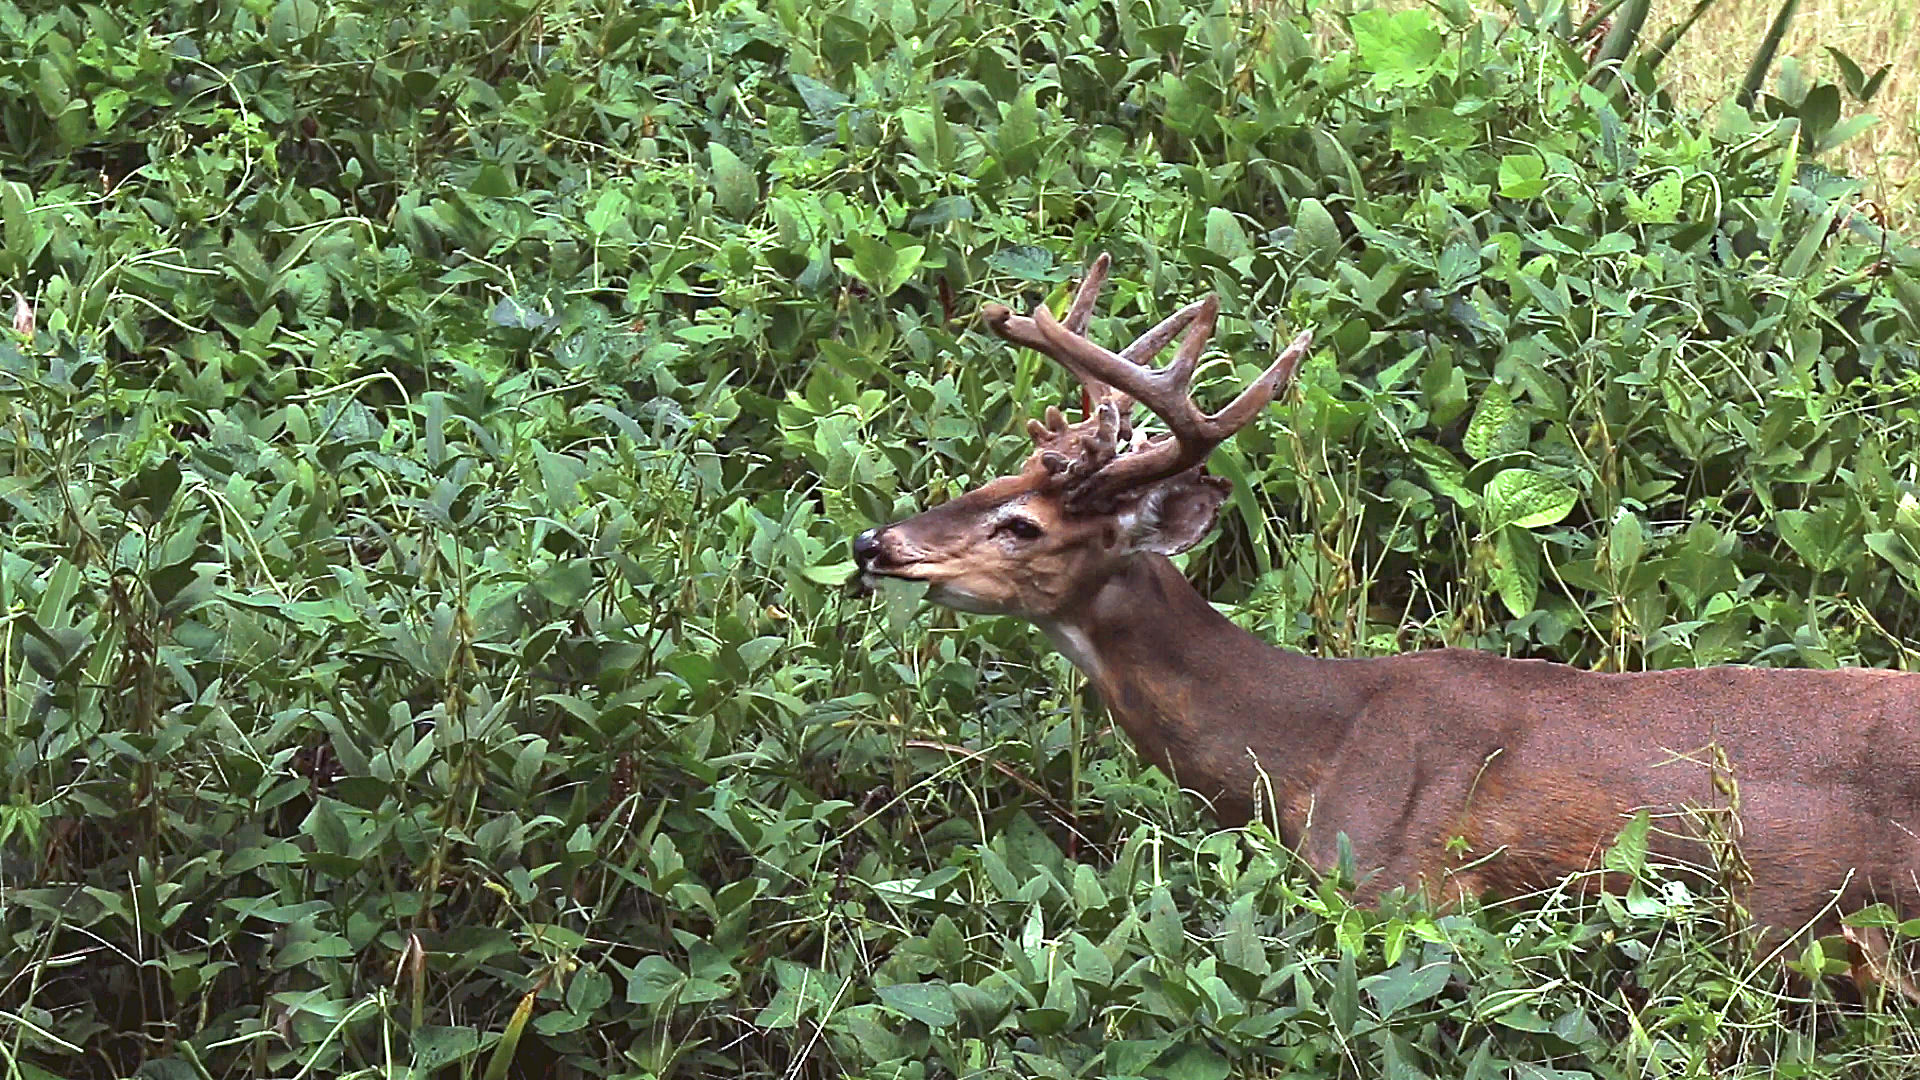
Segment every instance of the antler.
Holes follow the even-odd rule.
[[[1150,369],[1068,331],[1043,307],[1036,310],[1034,321],[1048,344],[1047,354],[1071,369],[1100,379],[1145,405],[1167,425],[1170,433],[1133,452],[1118,457],[1095,476],[1091,484],[1108,493],[1146,485],[1202,464],[1214,448],[1245,426],[1271,401],[1281,383],[1291,377],[1311,345],[1312,331],[1303,331],[1274,362],[1230,403],[1212,415],[1203,414],[1191,398],[1190,381],[1215,325],[1218,312],[1218,298],[1211,296],[1200,302],[1173,362],[1161,370]]]
[[[1107,280],[1111,264],[1110,253],[1101,253],[1089,267],[1085,278],[1078,288],[1063,325],[1070,333],[1085,337],[1100,294]],[[1113,398],[1112,388],[1084,372],[1075,370],[1083,389],[1083,411],[1088,418],[1094,415],[1099,405]],[[984,313],[990,324],[994,322],[994,309],[1000,310],[1002,322],[1011,315],[1001,305],[989,305]],[[1128,409],[1116,402],[1116,411],[1125,416]],[[1032,337],[1038,331],[1026,328]]]
[[[1138,338],[1118,355],[1084,337],[1098,291],[1106,279],[1111,260],[1105,253],[1095,260],[1063,324],[1042,304],[1031,317],[1014,316],[1004,305],[988,304],[982,313],[990,328],[1005,339],[1037,350],[1075,373],[1085,391],[1089,418],[1069,427],[1057,409],[1048,408],[1045,427],[1035,420],[1028,423],[1048,469],[1074,483],[1073,501],[1080,502],[1141,487],[1201,465],[1213,449],[1251,421],[1296,370],[1312,342],[1312,331],[1302,331],[1269,368],[1226,406],[1210,416],[1201,412],[1191,398],[1190,381],[1214,328],[1219,304],[1214,295],[1188,305]],[[1127,437],[1128,412],[1136,399],[1166,423],[1170,433],[1130,453],[1120,454],[1117,443]],[[1172,363],[1159,371],[1143,365],[1184,329],[1187,333]],[[1056,449],[1077,436],[1081,452],[1073,460]]]

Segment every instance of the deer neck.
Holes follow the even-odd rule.
[[[1177,783],[1209,797],[1223,821],[1249,818],[1255,790],[1270,783],[1285,818],[1285,801],[1311,788],[1319,769],[1361,708],[1362,688],[1324,668],[1337,664],[1270,646],[1219,615],[1163,555],[1137,554],[1084,605],[1040,624],[1055,646],[1092,680],[1116,721],[1146,759],[1169,770]]]

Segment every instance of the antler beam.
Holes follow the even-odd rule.
[[[1201,464],[1213,449],[1251,421],[1295,372],[1312,342],[1311,331],[1302,332],[1264,373],[1221,410],[1204,415],[1191,398],[1191,380],[1217,321],[1219,303],[1213,296],[1191,303],[1150,329],[1117,355],[1085,337],[1098,296],[1108,277],[1111,259],[1104,253],[1093,262],[1062,323],[1042,304],[1029,316],[1017,316],[1001,304],[987,304],[981,311],[991,331],[1008,341],[1043,353],[1073,372],[1084,388],[1086,415],[1105,432],[1110,408],[1120,439],[1128,436],[1130,408],[1137,400],[1161,418],[1171,433],[1131,453],[1098,455],[1097,468],[1074,468],[1075,502],[1115,494],[1174,475]],[[1030,423],[1035,439],[1064,443],[1071,430],[1057,411],[1049,408],[1046,426]],[[1186,335],[1173,361],[1163,370],[1146,365],[1183,330]]]
[[[1291,378],[1311,345],[1312,331],[1303,331],[1277,359],[1230,403],[1212,415],[1203,414],[1191,398],[1191,379],[1217,321],[1218,299],[1211,296],[1200,302],[1173,362],[1163,369],[1153,370],[1068,331],[1043,307],[1037,308],[1032,319],[1047,346],[1041,350],[1084,378],[1097,379],[1145,405],[1167,425],[1170,434],[1133,453],[1119,456],[1092,478],[1091,485],[1111,494],[1177,474],[1204,462],[1212,450],[1251,421],[1273,398],[1280,385]]]

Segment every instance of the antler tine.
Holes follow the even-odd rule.
[[[1096,372],[1085,369],[1073,356],[1061,353],[1040,330],[1033,317],[1015,315],[1003,305],[990,303],[982,306],[982,317],[992,332],[1010,342],[1030,348],[1050,357],[1075,374],[1084,387],[1099,387],[1103,393],[1094,396],[1094,402],[1112,402],[1123,422],[1135,400],[1123,387],[1117,387]],[[1144,333],[1118,355],[1131,366],[1139,367],[1152,359],[1176,336],[1190,325],[1206,304],[1203,300],[1191,303]],[[1074,318],[1081,309],[1081,299],[1077,297],[1066,321],[1060,325],[1084,341],[1085,324],[1075,329]],[[1105,266],[1096,261],[1101,280],[1105,275]],[[1098,279],[1090,272],[1089,283],[1097,283]],[[1102,354],[1113,356],[1106,349],[1099,349]]]
[[[1071,333],[1085,337],[1101,292],[1107,280],[1111,264],[1111,254],[1102,252],[1090,265],[1070,307],[1064,325]],[[1100,404],[1115,397],[1112,388],[1082,372],[1075,371],[1076,376],[1082,384],[1083,394],[1082,406],[1084,415],[1092,416]],[[1117,402],[1115,412],[1124,416],[1128,406]]]
[[[1119,355],[1135,365],[1144,365],[1160,352],[1170,341],[1189,325],[1207,303],[1205,299],[1193,302],[1166,318],[1126,347]]]
[[[1267,370],[1226,406],[1211,416],[1201,413],[1190,397],[1190,380],[1217,320],[1218,298],[1209,297],[1198,305],[1175,360],[1164,369],[1154,370],[1136,364],[1064,329],[1044,308],[1036,311],[1032,321],[1050,347],[1043,350],[1073,369],[1085,371],[1143,403],[1166,423],[1171,434],[1140,450],[1119,457],[1090,479],[1085,491],[1113,493],[1175,475],[1202,463],[1216,446],[1245,426],[1271,401],[1280,384],[1291,378],[1312,342],[1311,331],[1302,332]]]
[[[1111,256],[1103,252],[1090,265],[1069,309],[1062,327],[1072,334],[1084,337],[1100,294],[1109,276]],[[1013,315],[1004,305],[990,303],[982,306],[981,313],[990,330],[1006,340],[1052,356],[1052,352],[1030,318]],[[1090,373],[1063,362],[1082,384],[1085,414],[1091,416],[1100,404],[1113,399],[1114,389]],[[1129,402],[1117,401],[1115,411],[1124,418]]]
[[[1063,325],[1071,332],[1084,337],[1100,294],[1109,275],[1111,260],[1110,254],[1102,253],[1090,264],[1085,278],[1079,287]]]

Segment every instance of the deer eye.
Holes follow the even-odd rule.
[[[1016,515],[1004,519],[997,523],[994,530],[996,534],[1006,533],[1022,540],[1034,540],[1043,535],[1043,530],[1039,524],[1029,518]]]

